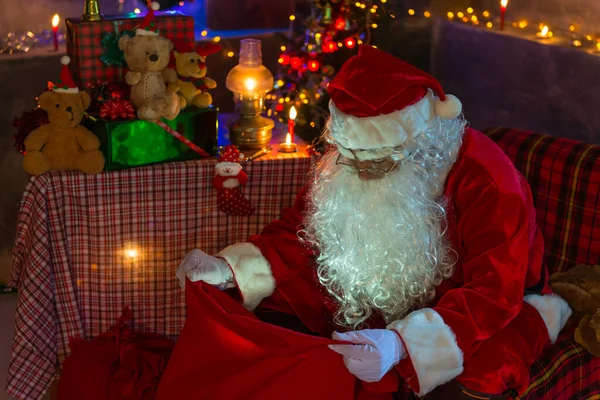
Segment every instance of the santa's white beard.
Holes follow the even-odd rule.
[[[409,161],[383,179],[362,181],[353,173],[347,172],[343,166],[336,165],[337,152],[330,152],[321,159],[314,172],[314,183],[309,195],[309,208],[301,237],[318,250],[317,262],[319,280],[339,304],[339,311],[335,322],[356,329],[377,310],[389,322],[401,318],[411,309],[425,306],[435,296],[435,287],[452,274],[456,256],[445,236],[445,215],[444,202],[440,195],[442,184],[432,184],[431,179],[419,166]],[[455,144],[459,146],[460,134]]]

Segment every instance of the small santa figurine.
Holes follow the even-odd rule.
[[[467,127],[459,99],[446,93],[434,77],[392,56],[369,46],[361,46],[357,55],[346,62],[328,86],[331,116],[323,137],[332,146],[315,165],[309,181],[292,208],[283,210],[280,219],[269,224],[261,233],[226,248],[213,256],[194,249],[179,266],[178,277],[187,276],[188,287],[235,288],[246,310],[275,313],[297,319],[304,328],[322,340],[289,362],[286,357],[308,340],[280,328],[275,332],[266,322],[253,320],[241,328],[226,318],[207,320],[183,334],[174,351],[187,357],[190,349],[205,349],[184,374],[185,357],[171,359],[164,390],[175,398],[199,396],[198,387],[205,391],[224,389],[223,382],[251,394],[247,398],[274,398],[264,394],[279,388],[292,388],[280,398],[343,399],[398,398],[399,385],[410,388],[415,396],[440,399],[484,398],[507,399],[523,394],[529,385],[529,370],[548,342],[554,342],[572,312],[565,301],[551,292],[543,259],[543,237],[538,229],[531,191],[527,183],[501,149],[485,135]],[[311,384],[320,377],[309,356],[321,346],[327,347],[319,353],[319,363],[329,363],[330,379],[321,386]],[[215,304],[205,299],[196,312],[188,310],[188,321],[197,321],[200,315],[214,315]],[[197,339],[209,330],[220,332],[208,344]],[[251,374],[255,365],[261,365],[261,373]],[[269,380],[260,380],[269,371],[274,371]],[[326,395],[333,386],[339,395]],[[203,374],[195,370],[207,365]]]
[[[239,187],[246,184],[248,180],[247,174],[242,170],[242,166],[238,162],[244,157],[234,145],[228,145],[220,153],[218,163],[215,167],[215,175],[213,179],[213,185],[217,190],[217,203],[220,210],[230,215],[246,216],[253,214],[255,209],[243,195]]]

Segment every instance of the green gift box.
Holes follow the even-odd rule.
[[[99,137],[102,151],[106,161],[105,170],[118,170],[165,162],[181,161],[202,158],[202,156],[153,122],[141,120],[123,121],[113,121],[98,119],[94,121],[87,119],[84,125]],[[182,111],[177,118],[171,121],[163,120],[163,122],[208,153],[214,156],[217,152],[218,134],[218,127],[217,123],[218,109],[212,106],[205,109],[200,109],[191,107]]]

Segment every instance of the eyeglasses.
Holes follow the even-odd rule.
[[[408,152],[403,158],[399,160],[394,160],[389,157],[379,160],[371,160],[370,162],[374,164],[383,164],[387,162],[393,161],[393,163],[390,167],[384,168],[375,167],[361,168],[357,167],[358,158],[353,150],[347,149],[354,155],[355,159],[350,159],[342,156],[340,152],[336,160],[336,165],[340,165],[345,166],[350,168],[349,172],[356,173],[362,172],[366,172],[371,175],[375,178],[382,178],[389,175],[398,165],[403,163],[410,155]]]

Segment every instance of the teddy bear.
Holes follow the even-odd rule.
[[[123,54],[129,70],[125,77],[126,83],[131,86],[130,100],[136,109],[138,118],[144,120],[155,121],[164,118],[172,121],[179,113],[179,99],[176,93],[166,91],[166,83],[174,79],[167,69],[173,44],[169,39],[160,36],[155,24],[155,18],[154,11],[159,8],[158,3],[153,2],[149,12],[135,32],[135,36],[123,35],[119,40],[118,45]]]
[[[68,69],[70,60],[68,56],[64,56],[61,60],[63,65],[59,80],[54,84],[51,91],[46,91],[39,96],[39,107],[46,111],[48,115],[49,123],[41,126],[30,133],[25,140],[25,155],[23,161],[23,167],[30,175],[39,175],[51,170],[79,170],[89,174],[96,174],[103,170],[105,161],[100,149],[100,141],[93,133],[80,124],[90,103],[90,96],[85,92],[80,92],[78,88],[74,83]]]
[[[222,46],[215,44],[208,44],[204,46],[198,46],[195,51],[187,51],[183,52],[175,51],[173,53],[175,60],[175,70],[178,77],[176,81],[169,84],[168,91],[179,93],[180,109],[185,109],[189,104],[199,108],[206,108],[212,104],[212,97],[206,90],[216,88],[217,84],[213,79],[206,77],[207,69],[205,62],[207,56],[219,52]]]
[[[584,347],[594,356],[600,357],[600,265],[593,266],[583,265],[579,265],[565,272],[555,273],[551,278],[551,286],[553,291],[565,299],[573,310],[573,319],[579,322],[575,332],[575,341]]]

